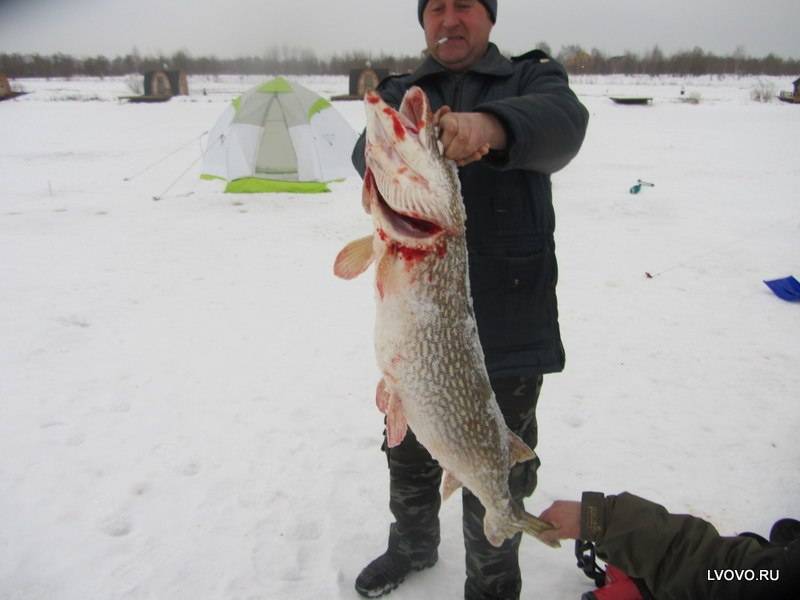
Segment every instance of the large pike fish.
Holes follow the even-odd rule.
[[[496,547],[520,530],[536,536],[553,526],[529,514],[511,500],[508,484],[509,469],[516,463],[534,459],[535,453],[507,427],[491,388],[478,335],[469,288],[465,225],[466,215],[454,162],[442,158],[428,100],[421,88],[413,87],[405,94],[399,112],[386,104],[376,92],[366,93],[366,165],[362,201],[374,224],[374,234],[348,244],[335,259],[334,274],[350,280],[375,263],[377,312],[375,345],[378,363],[383,375],[376,392],[376,404],[386,415],[388,445],[393,448],[403,440],[409,425],[419,440],[444,469],[443,495],[445,499],[463,484],[478,497],[485,508],[484,529],[487,539]]]

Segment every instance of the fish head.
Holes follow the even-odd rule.
[[[365,103],[367,120],[365,157],[366,163],[363,198],[364,208],[372,215],[380,240],[415,253],[427,253],[442,246],[444,238],[465,235],[465,213],[454,163],[442,157],[428,99],[420,87],[412,87],[406,93],[398,110],[392,108],[374,91],[366,92]]]

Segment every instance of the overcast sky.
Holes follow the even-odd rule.
[[[423,35],[416,19],[416,2],[409,0],[0,0],[0,52],[38,53],[47,54],[62,52],[78,56],[125,55],[135,47],[143,55],[186,51],[193,56],[210,55],[225,57],[263,54],[268,48],[283,45],[311,49],[320,57],[349,50],[415,53],[423,47]],[[718,54],[731,54],[740,46],[749,55],[759,57],[772,52],[784,58],[800,58],[800,0],[572,0],[543,2],[536,0],[499,0],[498,21],[491,38],[505,51],[518,54],[546,41],[555,53],[565,44],[578,44],[588,50],[595,47],[611,55],[629,50],[640,53],[658,45],[666,54],[698,46]]]

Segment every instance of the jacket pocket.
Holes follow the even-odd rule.
[[[522,257],[471,255],[469,259],[471,292],[481,342],[485,351],[505,351],[538,347],[553,341],[557,329],[556,322],[557,313],[555,291],[556,278],[554,253],[547,248],[535,254]]]

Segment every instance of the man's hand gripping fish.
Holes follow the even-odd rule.
[[[469,288],[465,225],[466,215],[454,162],[442,158],[428,100],[421,88],[413,87],[407,92],[398,111],[388,106],[375,91],[366,94],[366,169],[362,199],[365,210],[373,216],[374,234],[348,244],[335,259],[334,274],[348,280],[364,272],[372,262],[376,262],[376,355],[383,376],[376,393],[377,406],[387,416],[387,442],[390,448],[400,444],[410,426],[419,440],[444,469],[443,495],[445,499],[463,484],[478,497],[485,508],[484,529],[487,539],[496,547],[520,530],[536,536],[554,527],[531,515],[511,499],[507,478],[512,465],[535,458],[534,452],[507,427],[491,388],[478,335]]]

